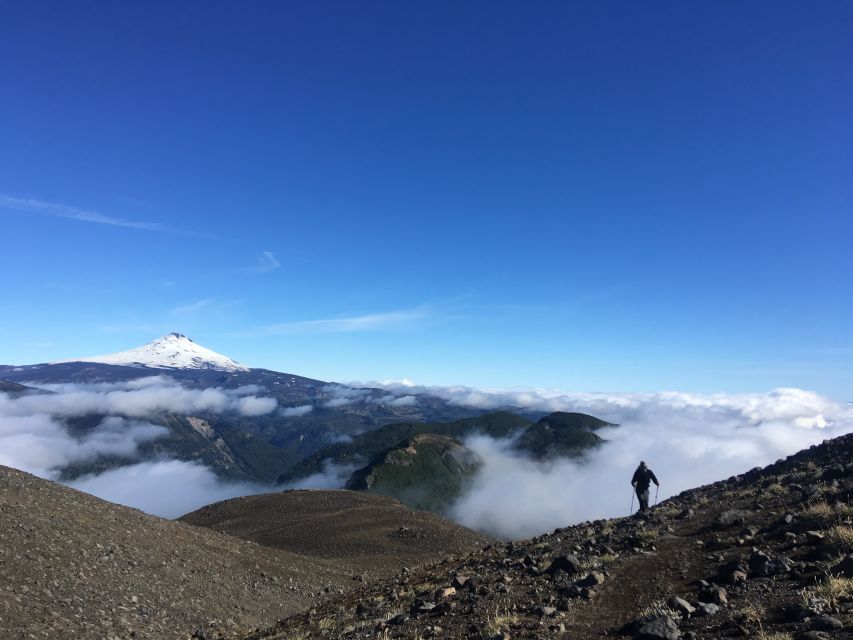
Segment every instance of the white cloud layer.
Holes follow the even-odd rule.
[[[270,413],[276,409],[277,403],[273,398],[251,395],[260,392],[259,387],[243,387],[236,389],[213,388],[199,389],[187,388],[164,376],[153,376],[125,382],[84,384],[43,384],[40,388],[54,392],[50,394],[30,395],[14,398],[0,394],[0,418],[7,416],[22,416],[40,413],[62,416],[79,416],[93,413],[116,414],[133,417],[144,417],[153,413],[165,411],[190,414],[196,412],[235,412],[248,416]]]
[[[44,478],[57,479],[65,466],[93,461],[102,456],[115,456],[132,459],[137,458],[139,445],[168,435],[169,428],[148,422],[146,418],[161,412],[191,414],[202,411],[235,412],[248,417],[274,412],[278,406],[275,399],[258,395],[263,390],[256,386],[246,386],[235,389],[189,389],[162,375],[116,383],[41,385],[52,393],[16,396],[0,393],[0,464],[24,470]],[[212,470],[197,463],[174,460],[155,460],[141,462],[75,480],[70,485],[100,497],[166,517],[173,517],[213,501],[269,489],[256,484],[219,481]],[[80,435],[72,434],[65,420],[89,414],[107,414],[95,428]]]
[[[376,402],[408,404],[416,402],[418,393],[431,393],[454,403],[483,409],[510,408],[546,412],[557,410],[587,412],[623,426],[599,432],[609,441],[583,461],[559,460],[543,464],[516,453],[509,442],[476,436],[466,442],[486,461],[473,486],[452,508],[449,515],[460,523],[507,538],[527,537],[587,519],[627,515],[631,501],[630,477],[639,460],[645,459],[662,480],[660,499],[773,461],[826,439],[853,431],[853,406],[808,391],[784,388],[761,394],[623,393],[565,393],[537,390],[480,390],[466,387],[424,388],[407,381],[382,383],[388,394],[374,394]],[[166,435],[167,429],[147,421],[151,414],[164,411],[191,414],[201,411],[232,411],[252,416],[277,410],[276,401],[263,396],[260,387],[188,389],[165,377],[159,376],[120,383],[50,385],[52,393],[17,397],[0,393],[0,463],[54,479],[62,467],[108,455],[134,458],[140,445]],[[172,460],[148,460],[73,481],[72,486],[113,501],[170,518],[218,500],[271,489],[258,484],[221,482],[210,469],[197,463]],[[328,466],[318,475],[301,480],[294,488],[333,488],[342,486],[355,468]],[[338,400],[342,405],[374,398],[368,390],[329,385],[326,403]],[[109,415],[83,436],[71,435],[64,420],[94,413]],[[312,410],[311,405],[278,409],[282,415],[302,416]]]
[[[79,438],[71,436],[64,425],[53,416],[43,413],[33,413],[28,415],[0,416],[0,464],[20,469],[43,477],[54,478],[60,469],[70,464],[91,461],[100,456],[113,456],[132,457],[136,455],[139,444],[164,436],[169,429],[142,421],[130,420],[115,416],[104,418],[96,428]]]
[[[143,462],[118,468],[96,475],[85,476],[70,482],[69,486],[112,502],[133,507],[152,514],[168,518],[175,518],[211,503],[239,496],[261,493],[272,489],[262,485],[246,482],[222,482],[211,469],[199,463],[175,460],[160,460]]]
[[[289,417],[301,417],[313,411],[313,406],[309,404],[305,405],[298,405],[300,406],[282,408],[280,412],[282,416]]]
[[[510,442],[477,436],[466,443],[486,461],[472,488],[452,508],[449,515],[462,524],[506,538],[527,537],[584,520],[628,515],[632,494],[629,481],[640,459],[645,460],[661,480],[660,500],[688,489],[744,472],[755,466],[763,466],[826,439],[853,432],[853,407],[805,390],[784,388],[764,394],[708,395],[677,393],[637,394],[561,394],[530,391],[494,392],[455,388],[444,391],[444,397],[486,408],[516,404],[545,411],[562,410],[589,413],[622,426],[598,431],[608,442],[582,461],[560,460],[548,463],[539,463],[514,451]]]

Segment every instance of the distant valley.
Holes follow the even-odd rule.
[[[440,512],[463,491],[482,464],[476,454],[464,447],[464,439],[475,434],[512,439],[519,451],[541,459],[557,456],[579,457],[602,442],[595,430],[611,424],[592,416],[558,412],[542,417],[505,411],[486,413],[426,394],[408,395],[379,388],[357,388],[264,369],[251,368],[199,345],[180,333],[172,333],[129,351],[71,361],[18,366],[0,366],[1,391],[11,402],[28,403],[34,410],[57,413],[53,418],[74,442],[121,438],[131,420],[143,420],[152,435],[137,438],[130,447],[103,446],[91,455],[76,456],[51,471],[52,476],[67,482],[141,462],[171,459],[201,463],[225,480],[252,482],[268,486],[336,486],[396,497],[409,506]],[[117,418],[126,421],[104,434],[104,426]],[[52,394],[51,402],[33,401],[35,394]]]

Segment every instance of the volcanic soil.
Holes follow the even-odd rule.
[[[240,504],[257,508],[242,515],[256,520],[242,528],[243,533],[260,532],[264,524],[286,519],[286,509],[292,509],[297,520],[289,527],[279,526],[281,536],[267,546],[187,523],[165,520],[103,500],[17,470],[0,466],[0,638],[91,638],[96,639],[241,637],[253,629],[358,587],[365,574],[384,575],[449,553],[478,549],[489,540],[430,514],[412,512],[393,500],[349,492],[297,492],[287,497],[263,496],[215,505],[208,512],[238,513]]]
[[[409,568],[450,555],[456,555],[478,550],[496,541],[431,513],[407,508],[394,498],[352,491],[297,490],[235,498],[206,506],[179,519],[185,523],[205,527],[269,547],[288,550],[305,556],[333,560],[339,572],[358,581],[393,575],[404,567]]]

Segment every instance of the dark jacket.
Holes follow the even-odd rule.
[[[647,467],[643,466],[639,466],[632,477],[631,484],[636,486],[639,491],[643,491],[647,489],[652,481],[659,486],[659,482],[654,473]]]

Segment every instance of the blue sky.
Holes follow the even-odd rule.
[[[648,3],[462,2],[349,2],[21,3],[4,5],[0,22],[0,363],[28,363],[123,350],[175,329],[244,363],[337,381],[409,377],[423,384],[530,385],[576,390],[741,392],[797,385],[853,401],[853,252],[851,246],[853,187],[853,5],[847,2]]]

